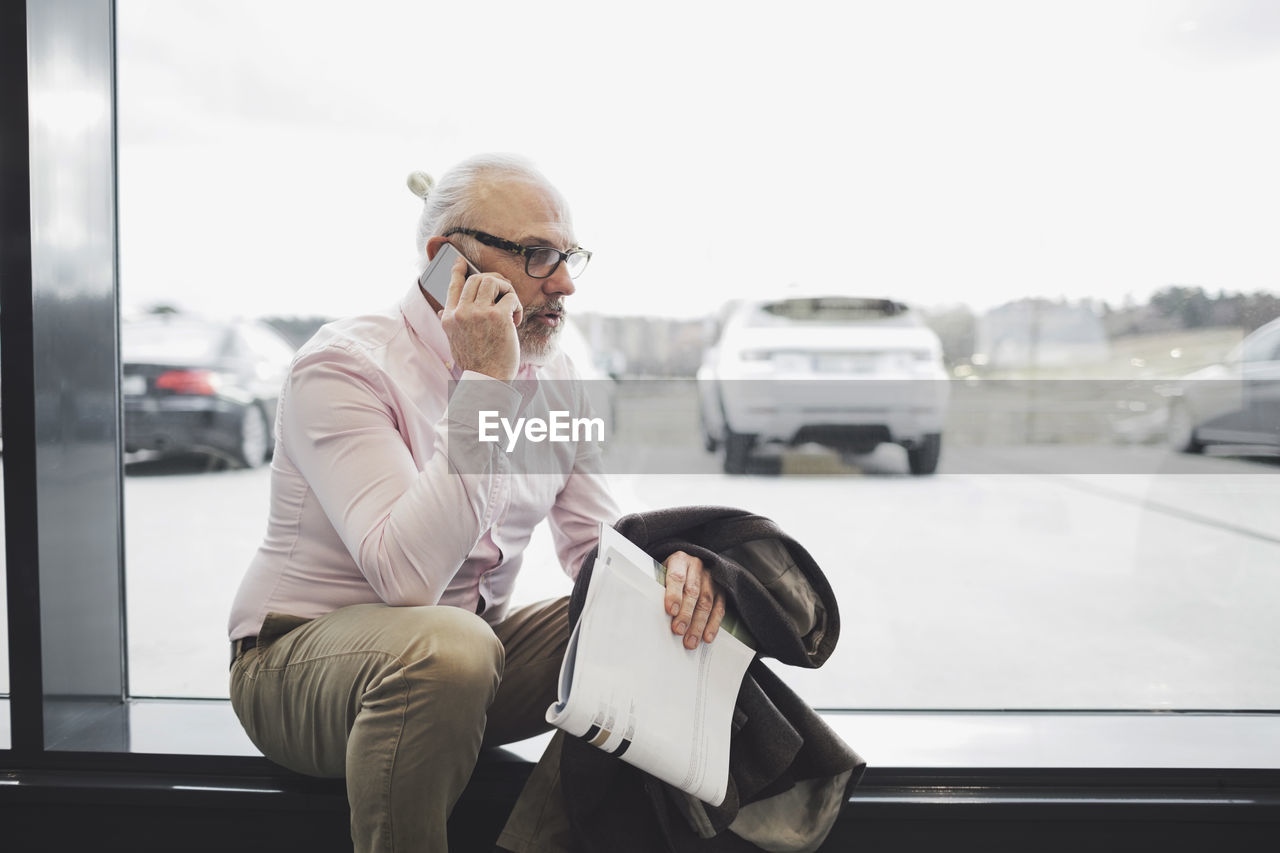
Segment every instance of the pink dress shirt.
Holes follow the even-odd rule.
[[[505,436],[493,444],[479,441],[479,411],[492,410],[514,422],[521,412],[560,403],[581,413],[590,406],[569,360],[562,353],[542,368],[523,367],[513,385],[477,373],[457,371],[443,327],[415,284],[395,310],[325,325],[297,354],[279,402],[267,533],[236,594],[229,621],[230,638],[257,635],[268,611],[312,618],[350,604],[382,602],[392,605],[451,605],[479,613],[492,624],[504,618],[525,547],[536,524],[547,518],[561,566],[572,578],[597,538],[600,522],[613,523],[619,514],[600,470],[600,443],[593,441],[538,444],[541,461],[534,474],[507,456]]]

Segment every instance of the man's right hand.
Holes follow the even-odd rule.
[[[496,274],[486,273],[467,276],[468,266],[461,257],[454,264],[445,306],[440,315],[455,361],[461,369],[475,371],[506,382],[513,381],[519,366],[520,352],[517,327],[523,318],[523,308],[510,282]]]

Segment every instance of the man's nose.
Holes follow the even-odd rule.
[[[561,262],[550,277],[544,279],[543,292],[549,295],[554,294],[567,296],[573,294],[576,289],[565,263]]]

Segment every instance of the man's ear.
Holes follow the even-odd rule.
[[[447,238],[440,236],[434,236],[429,238],[426,244],[426,251],[428,260],[432,260],[443,245],[448,242]]]

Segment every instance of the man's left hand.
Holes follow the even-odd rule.
[[[664,603],[665,611],[672,616],[671,629],[674,634],[684,634],[684,646],[688,649],[695,649],[700,641],[710,642],[715,638],[725,613],[724,595],[718,591],[710,575],[705,569],[701,560],[682,551],[675,551],[663,563],[667,570]]]

